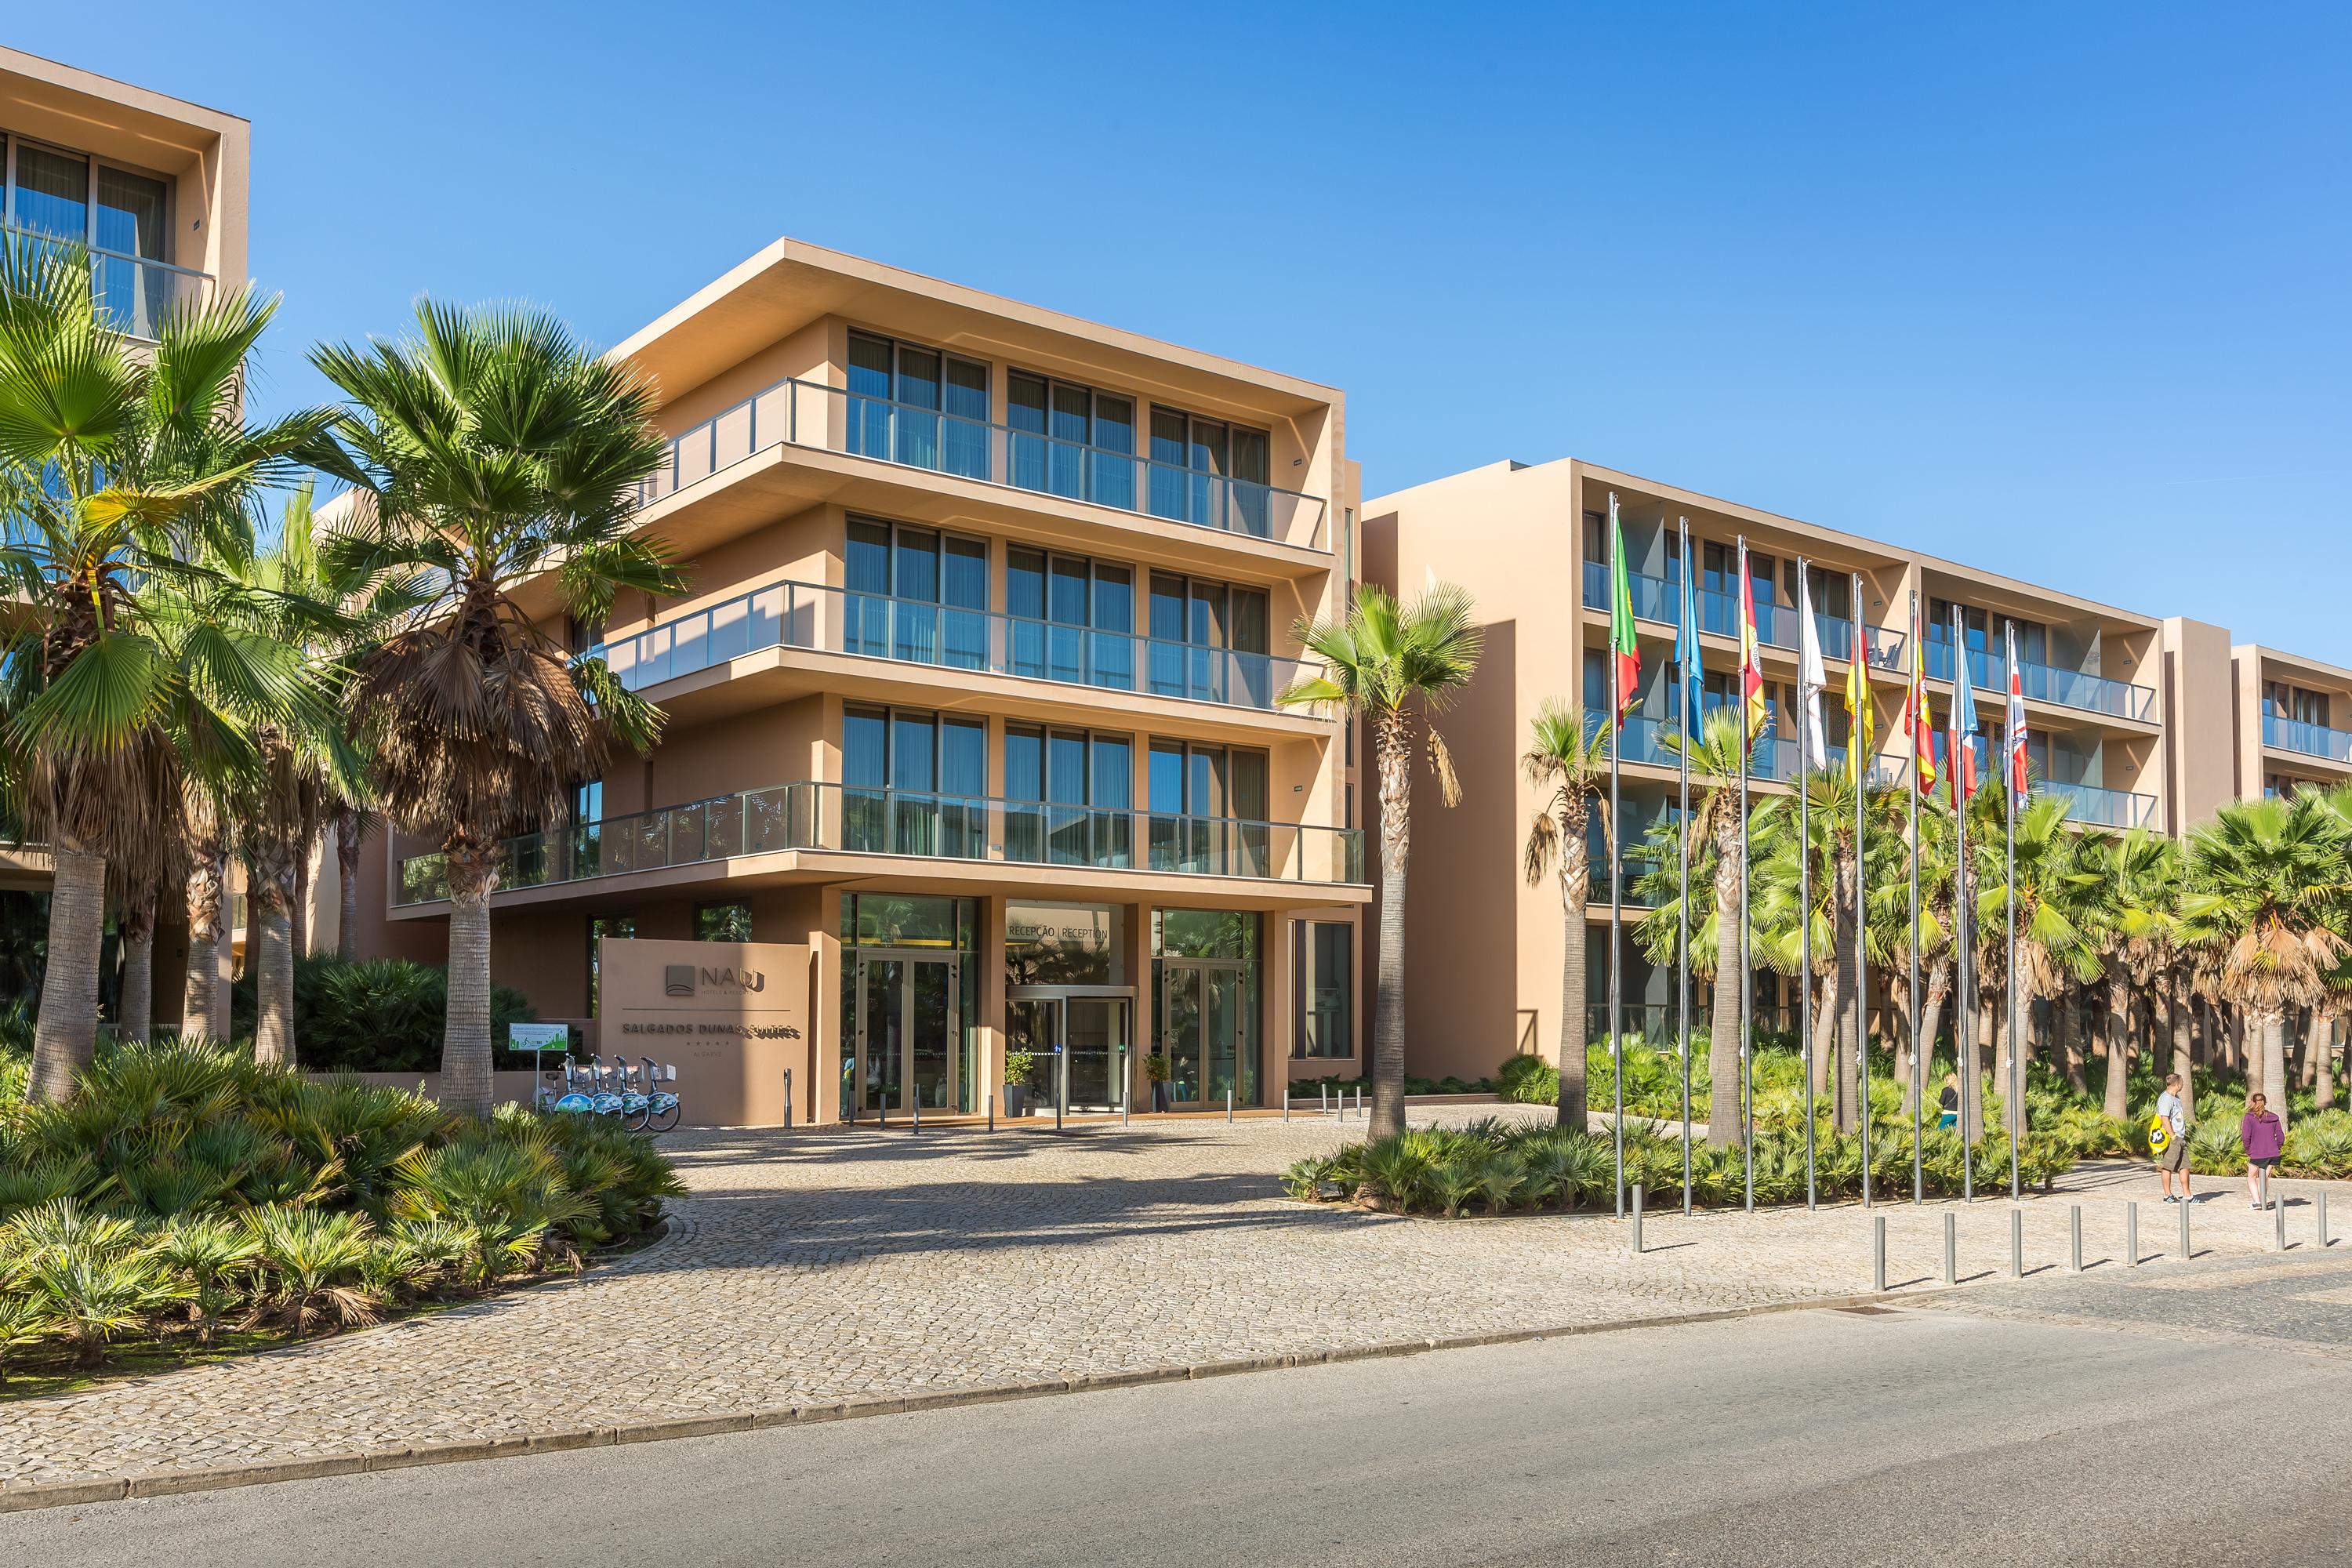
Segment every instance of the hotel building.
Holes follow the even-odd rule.
[[[1874,707],[1875,776],[1908,777],[1900,713],[1911,664],[1911,606],[1924,617],[1927,684],[1939,721],[1948,710],[1958,658],[1967,658],[1988,744],[2000,728],[2007,632],[2014,628],[2036,790],[2065,796],[2078,823],[2181,834],[2231,798],[2352,777],[2351,672],[2242,644],[2220,628],[2179,617],[2158,618],[1570,458],[1538,465],[1502,461],[1367,501],[1364,510],[1366,575],[1409,593],[1432,578],[1457,583],[1474,595],[1488,642],[1477,679],[1441,720],[1470,805],[1449,811],[1416,779],[1407,1005],[1412,1072],[1480,1078],[1515,1053],[1557,1058],[1563,931],[1556,880],[1528,886],[1519,870],[1527,826],[1542,802],[1519,771],[1532,717],[1547,698],[1578,701],[1593,716],[1609,711],[1609,499],[1620,505],[1643,668],[1622,742],[1622,787],[1629,845],[1675,806],[1677,755],[1662,742],[1677,710],[1678,522],[1688,520],[1709,708],[1730,701],[1738,681],[1738,540],[1746,537],[1772,721],[1757,752],[1756,793],[1785,794],[1796,772],[1797,558],[1805,558],[1831,689],[1822,702],[1828,761],[1842,763],[1849,736],[1843,705],[1859,575],[1864,657]],[[1624,1029],[1670,1040],[1676,1026],[1673,969],[1645,962],[1629,935],[1623,959]],[[1611,868],[1596,812],[1588,941],[1591,1038],[1604,1038]],[[1769,971],[1755,977],[1759,1025],[1785,1027],[1794,990]],[[1694,1016],[1703,1020],[1706,987],[1695,981]]]
[[[795,1120],[986,1113],[1013,1051],[1063,1055],[1033,1092],[1082,1109],[1274,1104],[1290,1080],[1358,1072],[1365,871],[1351,724],[1276,701],[1301,673],[1295,626],[1340,606],[1355,570],[1356,483],[1339,391],[788,239],[773,244],[614,348],[656,386],[668,457],[639,497],[638,528],[669,545],[690,579],[678,596],[626,595],[607,625],[570,629],[667,717],[658,746],[581,785],[574,822],[509,842],[492,903],[494,977],[596,1038],[601,938],[804,943],[811,952],[810,1025],[792,1077]],[[447,911],[434,845],[376,837],[364,858],[360,951],[442,960]],[[552,582],[520,590],[530,610],[564,624]]]

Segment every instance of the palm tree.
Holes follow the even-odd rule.
[[[255,724],[300,721],[325,704],[298,650],[260,633],[255,599],[192,561],[191,542],[233,551],[247,522],[243,501],[259,485],[291,474],[291,454],[313,442],[326,417],[315,411],[255,428],[239,413],[245,361],[275,310],[245,291],[177,308],[160,322],[157,346],[139,353],[95,311],[87,256],[12,244],[0,252],[0,583],[32,605],[0,652],[0,724],[19,811],[52,847],[55,880],[31,1089],[37,1099],[62,1100],[94,1049],[108,863],[146,876],[179,826],[184,776],[226,776],[252,763]],[[200,621],[159,618],[153,612],[158,583],[205,605]]]
[[[575,658],[511,595],[522,580],[551,575],[576,620],[601,624],[619,589],[675,594],[684,582],[657,544],[633,533],[635,489],[663,462],[666,447],[652,423],[656,393],[634,367],[592,355],[553,317],[521,310],[461,310],[420,300],[413,338],[315,349],[312,362],[352,400],[335,429],[347,451],[328,466],[362,489],[352,523],[321,546],[328,571],[337,575],[423,574],[432,595],[353,663],[344,703],[388,816],[403,828],[436,840],[445,858],[450,903],[447,1011],[440,1089],[446,1104],[478,1115],[491,1109],[489,900],[503,837],[566,820],[574,787],[603,773],[616,744],[644,752],[659,734],[659,712],[620,685],[600,658]]]
[[[2176,950],[2182,863],[2178,845],[2168,837],[2137,826],[2121,835],[2087,836],[2081,847],[2082,868],[2107,984],[2106,1012],[2107,1079],[2102,1094],[2105,1114],[2120,1119],[2129,1113],[2127,1084],[2130,1005],[2134,987],[2147,997],[2152,1048],[2158,1033],[2162,977],[2170,970]]]
[[[2008,1101],[2011,1053],[2024,1052],[2016,1068],[2021,1081],[2031,1057],[2030,1042],[2013,1036],[2029,1027],[2032,1003],[2057,994],[2069,978],[2085,982],[2100,973],[2090,900],[2077,866],[2078,837],[2068,827],[2070,804],[2062,795],[2033,795],[2016,816],[2013,891],[2002,811],[2005,784],[1997,777],[1987,780],[1971,802],[1971,848],[1977,862],[1976,958],[1989,992],[1996,985],[2018,987],[2015,1013],[2021,1029],[2012,1032],[2006,1005],[1996,1016],[1996,1090]],[[2017,905],[2018,974],[2008,973],[2007,937],[2011,897]],[[2021,1105],[2008,1106],[2013,1128],[2021,1118]]]
[[[1708,876],[1714,916],[1712,940],[1706,942],[1713,965],[1710,1040],[1709,1142],[1737,1145],[1743,1138],[1739,1024],[1741,979],[1726,979],[1739,974],[1741,921],[1741,793],[1738,783],[1743,763],[1740,717],[1734,709],[1723,708],[1707,716],[1696,740],[1671,731],[1663,736],[1665,745],[1687,755],[1691,770],[1710,781],[1685,829],[1693,836],[1692,869],[1695,899],[1703,862]],[[1669,897],[1643,921],[1643,942],[1654,957],[1661,920],[1678,913]],[[1695,934],[1693,960],[1696,969],[1702,942]]]
[[[1919,909],[1917,955],[1924,995],[1906,999],[1913,1026],[1911,1033],[1921,1057],[1917,1069],[1924,1083],[1951,994],[1955,960],[1954,880],[1958,850],[1955,819],[1949,811],[1933,798],[1920,802],[1916,844],[1910,842],[1907,817],[1904,824],[1904,857],[1897,868],[1898,885],[1891,890],[1897,929],[1890,944],[1891,963],[1899,966],[1907,984],[1912,942],[1909,910],[1910,856],[1918,859]],[[1902,1075],[1906,1111],[1911,1109],[1911,1074]],[[1974,1084],[1974,1073],[1963,1073],[1963,1080]]]
[[[1589,723],[1580,706],[1547,699],[1531,722],[1531,745],[1521,760],[1529,784],[1549,796],[1531,822],[1524,853],[1525,879],[1533,888],[1557,865],[1563,906],[1563,951],[1558,1124],[1580,1131],[1586,1127],[1587,961],[1587,910],[1591,870],[1589,832],[1594,804],[1607,769],[1612,741],[1607,721]]]
[[[1462,792],[1449,752],[1433,721],[1474,678],[1484,644],[1469,596],[1458,587],[1438,584],[1408,607],[1378,585],[1360,584],[1344,621],[1301,622],[1296,632],[1303,647],[1324,662],[1323,673],[1301,679],[1280,695],[1281,704],[1346,709],[1363,717],[1372,739],[1380,812],[1380,944],[1371,1124],[1373,1137],[1401,1131],[1403,1126],[1405,900],[1410,843],[1412,765],[1415,752],[1424,749],[1444,805],[1455,805]]]
[[[2244,1013],[2254,1056],[2249,1074],[2284,1122],[2288,1113],[2284,1040],[2286,1012],[2321,1001],[2327,980],[2347,955],[2343,933],[2347,888],[2346,857],[2352,841],[2345,820],[2315,793],[2282,799],[2244,800],[2226,805],[2191,833],[2187,857],[2189,888],[2181,898],[2181,929],[2193,939],[2210,941],[2216,949],[2217,991]]]

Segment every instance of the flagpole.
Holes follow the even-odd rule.
[[[1920,988],[1919,962],[1920,878],[1919,801],[1925,781],[1917,756],[1921,741],[1929,737],[1925,705],[1923,631],[1916,589],[1910,592],[1906,624],[1914,645],[1907,727],[1911,750],[1908,818],[1910,843],[1909,889],[1909,974],[1908,986],[1912,1064],[1912,1114],[1914,1137],[1915,1205],[1924,1203],[1924,1169],[1922,1142],[1923,1093],[1925,1081],[1924,1051],[1933,1045],[1921,1039],[1920,1026],[1925,1009]],[[1932,739],[1927,740],[1932,755]]]
[[[1621,1043],[1621,969],[1622,908],[1620,789],[1620,752],[1625,708],[1622,668],[1613,647],[1610,659],[1612,709],[1610,755],[1610,819],[1608,839],[1612,889],[1611,935],[1608,980],[1611,1062],[1612,1068],[1612,1134],[1616,1213],[1622,1220],[1625,1208],[1622,1068]],[[1618,497],[1612,492],[1609,496],[1612,567],[1620,581],[1624,580],[1623,542],[1618,520]],[[1612,624],[1616,608],[1612,594]]]
[[[1860,1082],[1858,1109],[1861,1140],[1863,1206],[1872,1207],[1868,1038],[1867,870],[1865,833],[1866,787],[1872,725],[1871,696],[1868,684],[1866,632],[1863,605],[1864,579],[1858,572],[1852,574],[1853,642],[1849,651],[1849,683],[1855,700],[1850,719],[1849,756],[1855,792],[1855,923],[1857,1067]]]
[[[1748,622],[1753,603],[1744,534],[1738,539],[1738,601],[1741,621],[1741,672],[1738,684],[1740,861],[1738,885],[1741,904],[1738,1005],[1742,1084],[1742,1133],[1744,1162],[1744,1208],[1752,1215],[1754,1205],[1751,929],[1749,900],[1749,752],[1753,738],[1748,729],[1746,682],[1747,667],[1750,657]]]
[[[1679,519],[1682,579],[1678,617],[1678,644],[1687,634],[1689,645],[1680,648],[1683,745],[1679,750],[1679,844],[1678,1030],[1682,1064],[1684,1213],[1690,1215],[1693,1208],[1693,1166],[1691,1095],[1692,1078],[1690,1040],[1689,776],[1690,746],[1696,741],[1690,720],[1695,710],[1703,716],[1703,689],[1695,691],[1696,614],[1687,518]]]
[[[1958,685],[1965,679],[1968,652],[1961,610],[1955,605],[1951,618],[1955,693],[1948,717],[1950,740],[1947,760],[1955,807],[1957,852],[1954,897],[1959,1014],[1956,1021],[1956,1063],[1960,1079],[1958,1128],[1964,1143],[1963,1173],[1964,1203],[1973,1202],[1973,1157],[1980,1111],[1981,1089],[1975,1068],[1975,1004],[1973,965],[1973,911],[1969,909],[1966,813],[1969,805],[1968,771],[1961,760],[1962,744],[1973,744],[1963,737],[1959,726]]]
[[[2021,1051],[2020,1025],[2021,989],[2018,963],[2016,865],[2015,844],[2017,794],[2010,770],[2011,728],[2015,700],[2005,693],[2002,765],[2007,809],[2007,973],[2009,1011],[2010,1104],[2012,1203],[2021,1201],[2020,1147],[2024,1128],[2024,1114],[2021,1090]],[[2004,681],[2014,689],[2016,665],[2014,621],[2006,623]]]
[[[1800,648],[1800,701],[1804,710],[1797,715],[1798,755],[1796,784],[1800,814],[1800,952],[1801,1013],[1800,1056],[1803,1076],[1808,1211],[1817,1209],[1816,1113],[1812,1054],[1810,867],[1811,843],[1809,825],[1808,743],[1816,696],[1806,689],[1813,675],[1809,667],[1810,653],[1817,642],[1810,598],[1810,565],[1801,555],[1796,564],[1801,604]]]

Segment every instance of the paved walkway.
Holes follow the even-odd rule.
[[[1631,1255],[1626,1227],[1608,1215],[1418,1221],[1286,1201],[1275,1177],[1289,1161],[1360,1134],[1361,1123],[1302,1119],[1090,1123],[1059,1139],[1047,1131],[702,1132],[672,1141],[692,1197],[677,1205],[671,1236],[646,1251],[568,1282],[263,1356],[56,1397],[0,1405],[0,1484],[258,1463],[893,1397],[1235,1360],[1772,1306],[1870,1289],[1870,1221],[1857,1209],[1649,1215],[1644,1256]],[[2120,1260],[2122,1200],[2140,1194],[2142,1254],[2162,1259],[2177,1234],[2148,1173],[2119,1165],[2082,1173],[2076,1194],[2025,1204],[2029,1268],[2063,1268],[2069,1201],[2084,1205],[2086,1260],[2104,1268]],[[1889,1286],[1916,1291],[1940,1275],[1940,1210],[1889,1205]],[[2211,1180],[2194,1216],[2199,1251],[2255,1255],[2271,1247],[2270,1219]],[[1963,1276],[2006,1276],[2006,1200],[1980,1202],[1958,1218]],[[2298,1240],[2313,1244],[2312,1206],[2289,1209]]]

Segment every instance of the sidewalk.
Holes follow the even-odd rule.
[[[83,1394],[0,1405],[0,1510],[24,1484],[276,1463],[397,1463],[606,1440],[633,1426],[811,1419],[1016,1387],[1030,1392],[1416,1348],[1431,1343],[1786,1308],[1870,1290],[1872,1218],[1858,1207],[1646,1215],[1644,1255],[1630,1253],[1630,1226],[1603,1214],[1423,1221],[1288,1201],[1276,1178],[1289,1162],[1361,1134],[1361,1122],[1304,1118],[1090,1125],[1083,1130],[698,1132],[670,1142],[693,1195],[677,1205],[669,1237],[586,1278],[236,1363],[109,1385]],[[2138,1195],[2142,1258],[2166,1261],[2178,1232],[2147,1168],[2117,1164],[2078,1173],[2061,1194],[2022,1204],[2029,1269],[2064,1269],[2070,1205],[2084,1205],[2086,1263],[2120,1262],[2123,1203]],[[1889,1288],[1916,1295],[1939,1284],[1943,1213],[1957,1215],[1962,1279],[2006,1279],[2010,1206],[2003,1193],[1969,1205],[1886,1203]],[[2272,1219],[2219,1195],[2191,1211],[2200,1255],[2255,1257],[2272,1246]],[[2313,1242],[2313,1206],[2288,1209],[2294,1238]],[[1415,1111],[1416,1121],[1494,1113],[1482,1107]],[[2298,1200],[2326,1184],[2282,1184]]]

